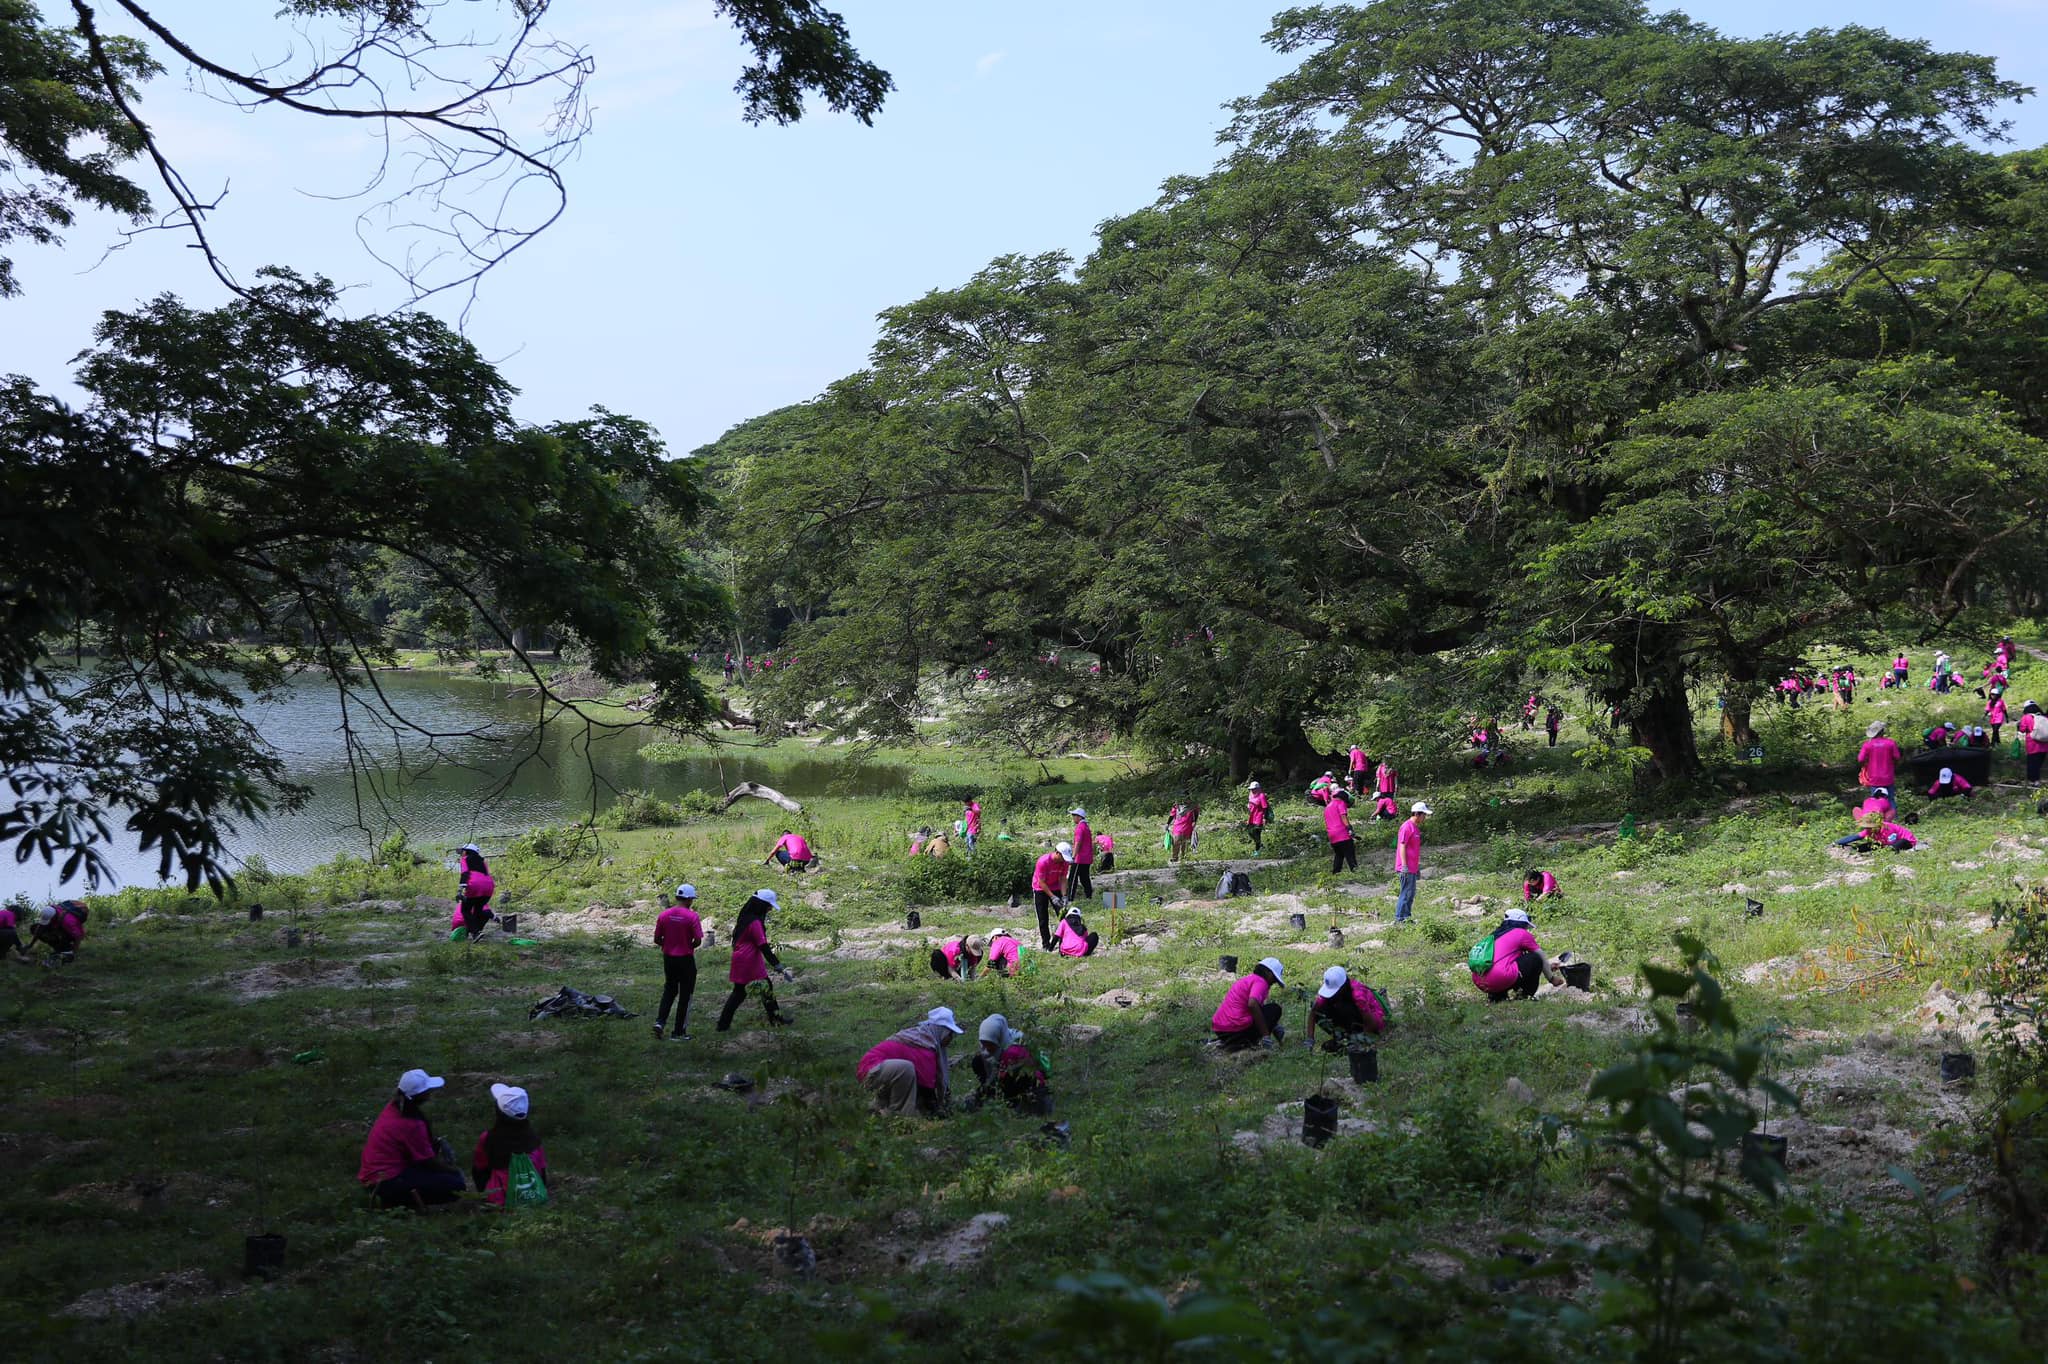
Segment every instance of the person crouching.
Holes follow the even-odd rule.
[[[1067,957],[1084,957],[1092,955],[1099,945],[1099,934],[1088,929],[1078,907],[1069,906],[1056,927],[1054,945],[1059,955]]]
[[[423,1110],[432,1093],[445,1085],[445,1080],[414,1068],[401,1075],[394,1094],[373,1123],[363,1148],[358,1177],[383,1207],[421,1207],[455,1201],[465,1188],[462,1174],[455,1168],[452,1149],[435,1137]]]
[[[963,1033],[951,1009],[942,1006],[931,1009],[924,1019],[903,1029],[864,1053],[856,1067],[856,1076],[872,1092],[878,1112],[899,1114],[944,1112],[950,1101],[947,1048],[953,1037]]]
[[[1492,934],[1492,963],[1485,969],[1472,971],[1473,984],[1496,1003],[1511,997],[1533,998],[1541,980],[1548,978],[1553,985],[1563,985],[1563,974],[1547,960],[1534,936],[1528,911],[1518,907],[1507,911],[1502,923]]]
[[[949,938],[931,953],[930,964],[934,972],[942,978],[958,980],[973,980],[987,957],[989,949],[989,939],[980,935]]]
[[[1046,1115],[1053,1111],[1047,1074],[1023,1043],[1023,1033],[1009,1027],[1005,1015],[992,1014],[983,1021],[978,1030],[979,1046],[971,1061],[978,1084],[977,1099],[983,1101],[998,1095],[1018,1115]]]
[[[1315,1048],[1318,1023],[1327,1024],[1331,1035],[1325,1049],[1336,1050],[1349,1039],[1384,1033],[1387,1021],[1385,1010],[1376,994],[1361,981],[1352,978],[1345,966],[1335,965],[1326,970],[1322,985],[1310,1003],[1306,1046]]]
[[[1284,966],[1278,959],[1269,957],[1260,961],[1250,973],[1233,982],[1212,1017],[1212,1030],[1225,1051],[1241,1051],[1255,1046],[1272,1047],[1284,1040],[1285,1030],[1280,1022],[1282,1006],[1269,1000],[1271,990],[1283,982]]]

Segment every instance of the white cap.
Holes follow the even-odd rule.
[[[53,921],[56,913],[55,907],[51,905],[44,905],[37,910],[37,922],[42,923],[48,923]]]
[[[1938,783],[1948,783],[1954,781],[1954,773],[1952,768],[1945,767],[1939,770]]]
[[[944,1006],[934,1008],[928,1012],[926,1022],[940,1025],[959,1035],[965,1031],[959,1026],[951,1009]]]
[[[1257,790],[1261,789],[1259,781],[1254,780],[1249,783],[1248,789],[1253,790]]]
[[[1055,852],[1064,859],[1071,859],[1074,850],[1071,843],[1063,841],[1056,844]]]
[[[1411,814],[1431,815],[1433,812],[1426,802],[1418,801],[1411,806]]]
[[[1348,972],[1342,965],[1329,967],[1324,974],[1322,987],[1318,991],[1318,997],[1328,1000],[1342,990],[1349,980]]]
[[[1068,813],[1074,816],[1085,819],[1087,815],[1085,808],[1077,806],[1070,809]]]
[[[444,1086],[446,1080],[442,1077],[432,1076],[420,1069],[412,1069],[403,1073],[399,1079],[397,1087],[399,1091],[408,1097],[417,1097],[427,1092]]]
[[[1267,969],[1277,983],[1283,980],[1284,966],[1277,958],[1267,957],[1256,964]]]
[[[464,852],[481,854],[481,849],[473,843],[462,845],[459,851]]]
[[[775,891],[771,889],[763,888],[755,892],[756,897],[763,901],[772,908],[779,908],[779,899]]]
[[[1081,918],[1081,911],[1078,905],[1070,903],[1065,912],[1065,917]]]
[[[1880,719],[1871,722],[1866,728],[1867,737],[1874,738],[1884,732],[1887,727],[1887,721]]]
[[[529,1110],[529,1095],[523,1088],[495,1083],[490,1086],[490,1093],[499,1112],[510,1118],[521,1119],[527,1117]]]
[[[693,900],[698,895],[695,886],[686,882],[676,888],[675,895],[678,900]]]
[[[1530,917],[1526,909],[1519,907],[1514,907],[1507,910],[1504,916],[1505,920],[1525,924],[1530,923]]]

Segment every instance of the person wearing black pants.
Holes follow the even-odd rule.
[[[1331,845],[1333,860],[1331,871],[1335,874],[1347,868],[1357,870],[1355,838],[1346,838]]]
[[[1357,868],[1355,840],[1348,818],[1349,802],[1340,792],[1332,792],[1324,812],[1332,856],[1332,875],[1348,867],[1353,870]]]
[[[676,1007],[673,1039],[688,1040],[687,1022],[697,976],[696,951],[703,941],[702,921],[694,909],[695,887],[686,883],[676,888],[676,903],[662,912],[657,919],[652,940],[663,954],[664,986],[652,1032],[657,1039],[663,1036],[672,1005]]]
[[[766,938],[765,923],[766,914],[780,906],[775,891],[762,889],[756,892],[741,909],[734,926],[732,944],[732,962],[728,977],[732,987],[716,1026],[719,1032],[729,1031],[737,1011],[751,989],[759,993],[769,1024],[784,1025],[790,1022],[778,1009],[769,972],[772,967],[786,980],[793,979],[793,973],[782,965]]]
[[[1488,998],[1494,1002],[1503,1002],[1511,996],[1526,999],[1533,998],[1544,975],[1544,960],[1540,954],[1533,952],[1523,952],[1517,960],[1517,977],[1513,984],[1504,989],[1488,992]]]

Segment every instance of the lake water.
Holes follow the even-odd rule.
[[[609,804],[619,791],[641,789],[669,798],[695,788],[722,793],[744,779],[764,782],[794,797],[886,794],[904,789],[911,772],[902,766],[771,756],[740,745],[707,750],[682,762],[657,763],[639,756],[643,745],[673,737],[652,725],[588,733],[574,715],[560,715],[534,734],[541,703],[508,685],[419,673],[386,672],[375,678],[400,712],[420,729],[447,736],[429,743],[415,734],[400,740],[359,713],[352,718],[374,765],[352,772],[336,692],[324,679],[306,679],[285,702],[251,710],[262,735],[286,757],[293,778],[313,789],[304,809],[241,828],[228,842],[237,857],[260,854],[275,871],[301,871],[345,852],[363,854],[396,828],[423,844],[494,840],[536,825],[569,821]],[[59,888],[55,867],[0,858],[0,900],[20,891],[40,900],[85,890],[82,884]],[[107,853],[123,885],[156,884],[156,860],[121,842],[116,819],[117,837]]]

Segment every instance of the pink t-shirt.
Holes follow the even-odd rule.
[[[1524,898],[1525,902],[1531,901],[1536,895],[1550,895],[1556,893],[1559,884],[1553,874],[1546,871],[1539,873],[1539,882],[1533,890],[1525,881]]]
[[[942,1061],[939,1053],[930,1048],[914,1046],[893,1037],[875,1046],[860,1059],[856,1069],[856,1076],[863,1080],[882,1062],[897,1059],[910,1061],[916,1073],[916,1082],[921,1089],[939,1089],[939,1072]]]
[[[1031,889],[1056,896],[1063,893],[1067,876],[1068,864],[1056,851],[1043,854],[1036,862]]]
[[[733,939],[729,983],[744,984],[766,979],[768,972],[763,950],[767,942],[764,921],[756,919],[751,921],[736,933]]]
[[[1094,840],[1095,850],[1098,856],[1114,852],[1114,842],[1113,835],[1106,833],[1096,835]]]
[[[363,1150],[358,1178],[361,1184],[373,1186],[400,1173],[410,1164],[433,1160],[436,1156],[426,1120],[404,1116],[394,1102],[385,1106],[373,1124]]]
[[[1325,807],[1326,830],[1330,841],[1333,845],[1350,839],[1354,836],[1348,820],[1348,806],[1342,799],[1333,799]]]
[[[978,802],[969,802],[965,807],[964,817],[968,834],[978,837],[981,826],[981,807]]]
[[[1366,755],[1361,747],[1355,745],[1350,751],[1349,760],[1350,770],[1355,773],[1362,773],[1367,770]]]
[[[1412,815],[1398,830],[1395,866],[1395,871],[1420,873],[1421,829]]]
[[[1900,746],[1888,736],[1880,735],[1865,741],[1859,751],[1858,758],[1860,766],[1859,781],[1864,786],[1892,786],[1895,780],[1897,763],[1900,756]]]
[[[1069,920],[1062,918],[1055,929],[1055,940],[1058,953],[1063,956],[1078,957],[1087,955],[1088,949],[1086,938],[1073,929]]]
[[[1176,838],[1192,835],[1196,827],[1197,807],[1190,805],[1179,807],[1171,822],[1170,831]]]
[[[1955,773],[1949,785],[1951,791],[1958,794],[1970,791],[1973,786],[1959,773]],[[1942,790],[1942,783],[1938,780],[1928,788],[1928,797],[1934,797]]]
[[[1021,965],[1021,946],[1017,939],[1006,935],[992,939],[989,949],[988,960],[992,968],[999,968],[1014,972]]]
[[[1377,996],[1362,982],[1354,978],[1347,981],[1346,986],[1361,1012],[1369,1032],[1376,1034],[1384,1032],[1386,1024],[1385,1012]],[[1311,1014],[1320,1013],[1329,1008],[1330,1002],[1319,994],[1311,999]]]
[[[654,933],[654,941],[662,950],[664,956],[676,957],[693,955],[703,938],[700,916],[691,908],[676,904],[664,910],[657,918]]]
[[[468,873],[466,880],[462,883],[462,895],[464,899],[487,901],[493,896],[495,888],[495,882],[493,877],[486,872],[477,871]]]
[[[1518,959],[1525,952],[1539,950],[1537,942],[1529,929],[1518,927],[1500,935],[1495,941],[1495,954],[1493,967],[1488,972],[1472,974],[1474,983],[1480,990],[1491,991],[1506,989],[1516,984],[1519,974]]]
[[[811,860],[812,852],[807,842],[800,834],[791,833],[781,836],[775,848],[779,851],[787,851],[793,861],[804,862]]]
[[[1397,786],[1397,773],[1389,764],[1383,763],[1378,768],[1376,774],[1376,793],[1392,795],[1395,791]]]
[[[1084,818],[1076,818],[1072,840],[1074,851],[1073,864],[1083,866],[1090,866],[1094,859],[1094,841],[1091,829]]]
[[[939,948],[950,972],[957,970],[964,950],[964,938],[954,937],[943,942]]]
[[[1238,979],[1228,989],[1222,1001],[1212,1016],[1212,1029],[1219,1033],[1237,1032],[1255,1026],[1255,1009],[1267,1001],[1271,987],[1266,978],[1255,972]]]
[[[1270,802],[1264,790],[1250,794],[1247,804],[1249,824],[1253,826],[1264,826],[1268,821],[1270,810]]]
[[[2001,725],[2005,723],[2007,718],[2007,707],[2003,697],[1998,697],[1991,700],[1987,706],[1985,714],[1988,723],[1995,725]]]
[[[18,931],[18,921],[15,913],[11,909],[0,908],[0,932]]]

